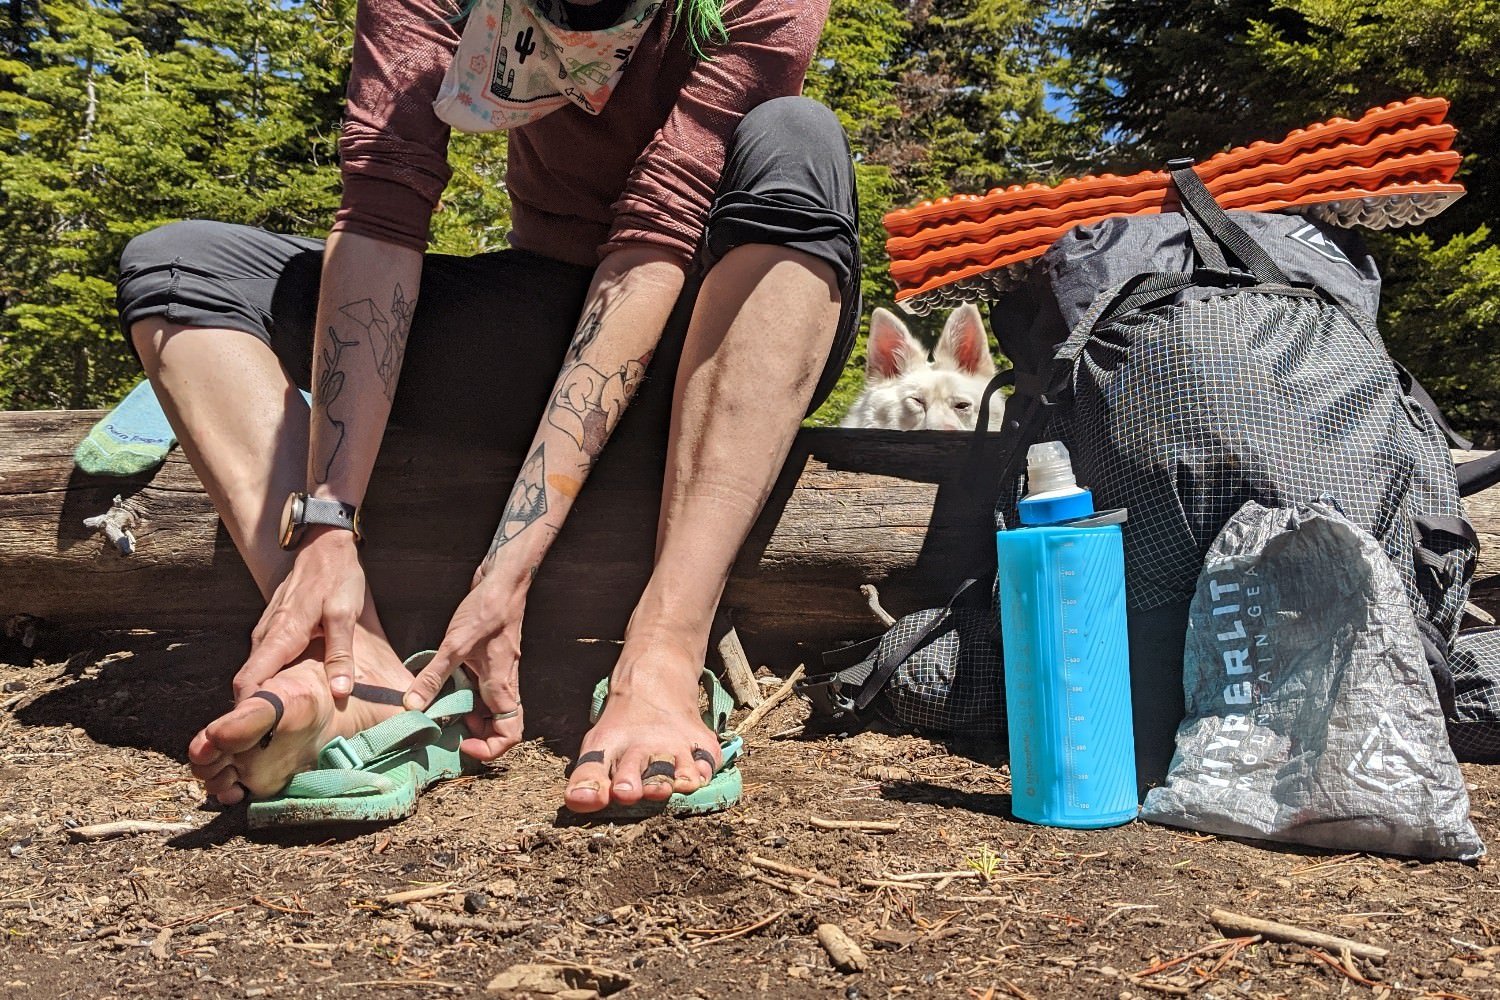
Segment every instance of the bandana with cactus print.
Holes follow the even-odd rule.
[[[459,45],[433,104],[438,117],[460,131],[480,133],[519,127],[572,103],[589,114],[597,116],[609,99],[645,30],[662,10],[662,0],[632,0],[616,24],[599,30],[574,30],[566,26],[566,15],[559,0],[479,0],[470,11]]]

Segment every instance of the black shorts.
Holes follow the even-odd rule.
[[[496,445],[517,450],[527,447],[577,324],[594,271],[517,249],[469,257],[427,254],[402,372],[390,415],[392,424],[421,430],[480,435]],[[749,112],[736,131],[705,235],[702,257],[672,313],[636,408],[665,414],[680,351],[703,272],[732,249],[749,244],[785,245],[812,254],[833,267],[843,302],[838,333],[815,392],[814,408],[830,393],[853,346],[860,316],[860,268],[855,185],[847,142],[834,114],[812,100],[798,97],[773,100]],[[309,387],[323,241],[212,221],[185,221],[164,226],[133,239],[122,255],[117,303],[123,328],[155,315],[176,324],[245,331],[269,344],[296,385]]]

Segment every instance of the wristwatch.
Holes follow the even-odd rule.
[[[364,541],[359,507],[336,500],[310,497],[304,492],[293,492],[288,497],[281,516],[279,541],[281,548],[288,550],[297,548],[307,525],[323,525],[352,531],[357,543]]]

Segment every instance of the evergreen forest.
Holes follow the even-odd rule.
[[[1199,156],[1420,93],[1451,99],[1469,195],[1417,231],[1368,235],[1387,280],[1381,322],[1391,352],[1423,381],[1460,430],[1493,447],[1500,439],[1500,240],[1500,0],[835,0],[806,89],[840,113],[857,156],[867,308],[892,302],[880,216],[928,197],[1090,172],[1139,170],[1180,154]],[[141,376],[113,316],[115,260],[129,238],[166,221],[209,216],[299,234],[322,235],[339,200],[336,146],[355,0],[0,0],[0,410],[107,406]],[[432,249],[465,254],[503,247],[507,228],[503,137],[455,136],[450,151],[455,175],[433,223]],[[862,349],[839,391],[814,420],[835,421],[860,383]],[[913,326],[931,337],[942,318],[934,316]]]

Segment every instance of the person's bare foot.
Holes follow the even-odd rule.
[[[566,806],[575,813],[593,813],[613,803],[630,805],[645,799],[660,802],[675,793],[691,793],[708,782],[722,762],[718,737],[703,724],[699,707],[699,678],[703,654],[678,637],[658,632],[649,636],[629,635],[611,677],[609,696],[601,717],[585,737],[564,794]]]
[[[272,702],[260,697],[246,697],[198,733],[190,743],[188,754],[192,773],[204,783],[207,792],[226,806],[247,797],[264,797],[281,791],[294,775],[314,767],[319,750],[334,736],[350,736],[402,711],[401,697],[413,679],[385,640],[359,628],[356,633],[354,650],[357,664],[355,694],[335,704],[315,643],[305,658],[274,675],[259,689],[277,696],[285,708],[279,723]],[[274,726],[274,734],[268,745],[261,745]]]

